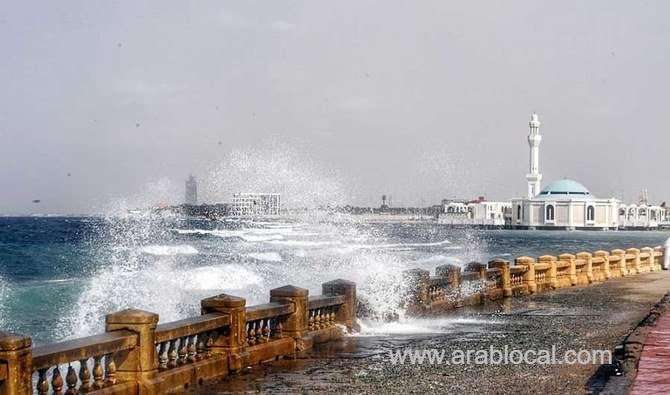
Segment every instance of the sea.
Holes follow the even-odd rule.
[[[206,220],[176,217],[0,217],[0,329],[31,336],[36,345],[103,332],[105,314],[131,307],[158,313],[162,323],[198,314],[200,299],[223,293],[244,297],[249,305],[268,302],[270,289],[289,284],[309,289],[311,294],[319,294],[323,282],[339,278],[355,281],[360,299],[379,317],[388,317],[389,313],[402,316],[398,290],[402,281],[402,270],[414,268],[432,270],[437,266],[449,263],[461,265],[471,261],[485,262],[494,257],[538,256],[546,254],[661,245],[670,236],[668,232],[642,232],[534,231],[455,229],[432,223],[365,223],[353,216],[307,215],[273,220]],[[378,325],[373,321],[362,326],[364,332],[379,333],[385,324],[381,318]]]

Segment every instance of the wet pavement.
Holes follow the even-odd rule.
[[[258,367],[199,389],[201,393],[258,392],[291,393],[321,392],[352,393],[580,393],[597,391],[602,384],[594,375],[600,364],[477,364],[474,359],[468,364],[392,364],[390,354],[407,348],[444,350],[447,356],[463,355],[457,350],[505,350],[550,350],[554,347],[559,358],[568,350],[612,350],[648,314],[649,310],[670,288],[670,272],[661,272],[608,281],[602,284],[564,289],[532,296],[518,297],[473,308],[462,309],[433,319],[413,320],[405,323],[383,325],[376,330],[390,334],[377,336],[351,336],[339,341],[319,346],[293,360],[281,360]]]

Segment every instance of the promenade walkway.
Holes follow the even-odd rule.
[[[655,325],[649,332],[645,340],[644,345],[638,366],[638,372],[636,376],[631,394],[637,395],[664,394],[670,394],[670,352],[670,314],[666,313],[657,320]]]
[[[388,393],[471,393],[475,391],[490,393],[582,393],[598,390],[603,384],[593,377],[600,365],[426,365],[392,365],[387,353],[408,348],[440,348],[451,352],[455,350],[501,348],[505,346],[518,349],[550,349],[555,345],[558,350],[603,349],[612,350],[646,316],[650,309],[670,288],[670,273],[665,271],[609,281],[602,284],[585,287],[572,287],[525,297],[518,297],[480,307],[463,309],[433,320],[420,320],[412,324],[418,332],[427,329],[429,333],[399,334],[353,337],[318,347],[295,360],[282,360],[256,368],[200,389],[201,393],[225,393],[233,391],[271,391],[285,393],[307,392]],[[670,316],[666,316],[654,340],[665,347],[670,336]],[[659,364],[659,355],[649,354],[642,367]],[[647,387],[639,387],[639,393],[649,393]]]

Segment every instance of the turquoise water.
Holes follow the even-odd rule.
[[[333,222],[309,219],[300,219],[267,222],[186,220],[177,218],[154,219],[54,218],[27,217],[23,218],[0,218],[0,329],[31,335],[39,343],[101,332],[104,314],[128,307],[136,307],[159,313],[163,322],[199,313],[199,299],[224,292],[246,297],[249,304],[266,302],[271,288],[287,284],[303,286],[318,294],[321,283],[336,278],[345,278],[358,282],[360,296],[380,311],[397,309],[397,286],[403,269],[418,267],[430,269],[445,263],[462,263],[473,260],[485,261],[495,256],[510,258],[521,255],[534,256],[591,250],[661,245],[670,234],[661,232],[575,232],[479,230],[455,230],[433,224],[393,224],[365,225],[348,218]]]

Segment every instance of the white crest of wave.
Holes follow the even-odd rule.
[[[246,255],[250,258],[261,261],[274,262],[282,262],[282,258],[280,254],[276,252],[258,252],[254,253],[249,253]]]
[[[7,305],[6,301],[9,299],[11,290],[8,282],[4,278],[0,276],[0,328],[5,328],[6,330],[5,324],[6,326],[5,318],[7,315],[5,311],[6,305]]]
[[[198,314],[196,301],[223,292],[238,293],[242,290],[262,286],[262,279],[256,273],[238,264],[229,264],[214,266],[182,268],[171,258],[163,258],[146,267],[135,267],[113,266],[107,268],[90,279],[79,298],[77,311],[63,323],[63,332],[74,337],[89,335],[103,330],[102,315],[127,308],[136,308],[159,313],[161,322],[168,322]]]
[[[481,326],[500,323],[496,321],[471,318],[442,318],[420,319],[404,318],[397,321],[387,322],[371,321],[364,319],[359,319],[358,322],[360,329],[359,333],[352,336],[378,336],[401,335],[434,334],[451,333],[458,329],[472,331],[481,330]]]
[[[195,255],[199,253],[197,249],[190,245],[148,245],[140,248],[140,252],[146,254],[160,256],[189,255]]]

